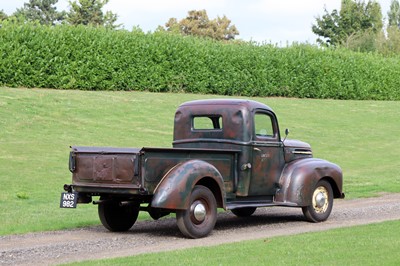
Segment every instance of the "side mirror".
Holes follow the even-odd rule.
[[[284,137],[283,142],[285,141],[290,132],[288,128],[286,128],[285,131],[285,139]]]
[[[285,131],[285,136],[287,137],[290,132],[288,128],[286,128]]]

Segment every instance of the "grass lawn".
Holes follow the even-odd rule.
[[[399,249],[400,245],[400,221],[392,221],[388,222],[354,227],[329,230],[328,231],[248,241],[221,245],[214,247],[193,248],[182,250],[149,254],[144,254],[131,257],[74,263],[74,265],[183,265],[219,265],[223,266],[242,265],[357,265],[365,266],[370,265],[399,265],[400,261]]]
[[[96,146],[137,147],[148,146],[171,147],[174,111],[180,103],[190,100],[221,97],[212,95],[164,94],[142,92],[101,92],[0,88],[0,235],[76,227],[100,223],[97,214],[97,208],[92,205],[81,205],[75,210],[59,209],[59,199],[64,183],[71,183],[71,175],[68,170],[69,145]],[[376,196],[381,192],[400,192],[400,165],[397,148],[400,144],[400,102],[319,100],[275,98],[252,98],[268,105],[274,109],[280,122],[281,132],[287,127],[291,130],[289,138],[299,139],[308,142],[312,145],[315,157],[320,157],[331,161],[341,166],[344,172],[344,190],[348,198]]]

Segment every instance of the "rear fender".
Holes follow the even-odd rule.
[[[275,195],[275,202],[282,205],[299,206],[309,206],[311,203],[311,194],[313,191],[317,182],[323,179],[327,180],[331,185],[333,190],[334,198],[343,198],[342,186],[343,182],[342,175],[342,171],[339,166],[325,160],[313,158],[309,158],[305,159],[297,160],[286,165],[282,172],[279,183],[280,188]]]
[[[223,178],[220,173],[212,164],[199,160],[191,160],[177,165],[167,172],[158,185],[155,190],[151,205],[151,207],[177,210],[181,209],[182,210],[189,208],[189,201],[192,190],[196,184],[200,184],[209,188],[213,192],[219,207],[225,208],[225,194]]]

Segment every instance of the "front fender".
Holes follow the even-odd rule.
[[[275,202],[283,205],[300,206],[309,206],[311,203],[311,195],[318,181],[325,178],[331,185],[334,193],[334,198],[343,198],[342,188],[343,180],[341,168],[337,165],[322,159],[310,158],[306,159],[302,159],[291,162],[286,165],[282,172],[279,183],[280,188],[275,195]]]
[[[207,179],[207,182],[201,184],[209,187],[217,198],[219,196],[215,194],[218,193],[223,206],[225,206],[225,194],[223,178],[218,170],[212,164],[199,160],[191,160],[178,164],[166,173],[155,189],[153,198],[151,204],[152,207],[178,210],[179,209],[183,210],[189,208],[189,201],[192,190],[197,183],[202,182],[202,179]]]

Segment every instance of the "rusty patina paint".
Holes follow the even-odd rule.
[[[223,177],[216,167],[204,161],[198,160],[191,160],[180,164],[173,168],[165,175],[155,190],[155,194],[151,203],[152,207],[171,209],[187,209],[189,206],[190,193],[194,187],[201,179],[206,177],[215,181],[222,194],[222,199],[225,199],[225,193],[223,181]],[[224,203],[219,207],[225,207]]]
[[[77,189],[77,191],[80,191],[80,186],[88,185],[91,187],[103,187],[107,188],[111,186],[133,189],[139,189],[140,183],[138,176],[135,176],[135,160],[137,160],[139,155],[139,149],[123,149],[119,148],[91,147],[72,147],[70,167],[73,174],[73,183]]]
[[[177,147],[181,144],[187,142],[199,141],[207,139],[210,140],[212,139],[234,143],[248,144],[252,141],[253,133],[253,128],[251,112],[256,109],[271,110],[268,106],[254,101],[240,100],[200,100],[198,101],[192,101],[181,105],[176,112],[175,117],[174,138],[173,146]],[[196,130],[193,129],[192,118],[195,116],[209,116],[212,115],[220,115],[222,118],[223,130],[216,136],[216,132]],[[217,145],[219,149],[221,147]]]
[[[252,117],[254,110],[264,110],[273,113],[271,108],[258,102],[245,100],[239,100],[224,99],[220,100],[205,100],[193,101],[182,104],[177,110],[175,116],[175,122],[173,146],[176,148],[200,148],[223,149],[233,149],[241,151],[236,167],[238,176],[236,185],[234,189],[237,196],[248,196],[251,183],[251,167],[246,169],[241,168],[245,165],[252,165],[253,158],[254,128]],[[217,131],[195,130],[193,127],[193,117],[200,116],[211,116],[213,115],[222,116],[222,131]],[[279,130],[276,123],[276,139],[279,140]],[[255,184],[254,188],[259,187]]]
[[[218,171],[223,183],[222,187],[228,192],[232,192],[234,186],[232,177],[234,176],[236,171],[234,161],[236,154],[240,151],[232,150],[195,149],[183,148],[176,148],[172,149],[164,148],[143,148],[141,151],[141,171],[144,181],[144,186],[149,194],[153,194],[160,182],[172,169],[178,166],[183,167],[182,164],[188,161],[197,160],[205,162],[214,167]],[[189,167],[185,167],[184,171],[191,172]],[[203,172],[197,172],[202,178],[208,175],[200,175]],[[194,171],[197,168],[193,168]]]
[[[118,199],[138,200],[142,203],[149,203],[151,208],[179,210],[188,208],[188,199],[193,188],[197,183],[208,187],[215,195],[218,206],[226,209],[250,206],[256,207],[277,205],[292,206],[310,206],[310,194],[319,180],[326,179],[332,186],[335,198],[343,198],[341,169],[336,165],[327,161],[313,158],[310,145],[303,142],[291,140],[282,141],[277,119],[272,109],[266,105],[255,101],[223,99],[224,100],[203,100],[184,103],[177,109],[174,120],[173,148],[152,148],[128,149],[76,147],[72,148],[70,168],[73,173],[73,189],[88,196],[99,195],[113,196],[118,194]],[[255,114],[262,114],[271,119],[271,133],[267,135],[257,135],[255,131]],[[203,129],[196,128],[193,121],[195,117],[209,118],[214,128]]]
[[[281,175],[279,183],[280,187],[275,196],[275,200],[277,204],[287,205],[306,206],[310,204],[310,198],[309,196],[319,180],[324,179],[328,180],[331,183],[335,198],[339,198],[343,197],[342,192],[342,171],[337,165],[322,159],[306,158],[307,159],[295,160],[287,164]]]

